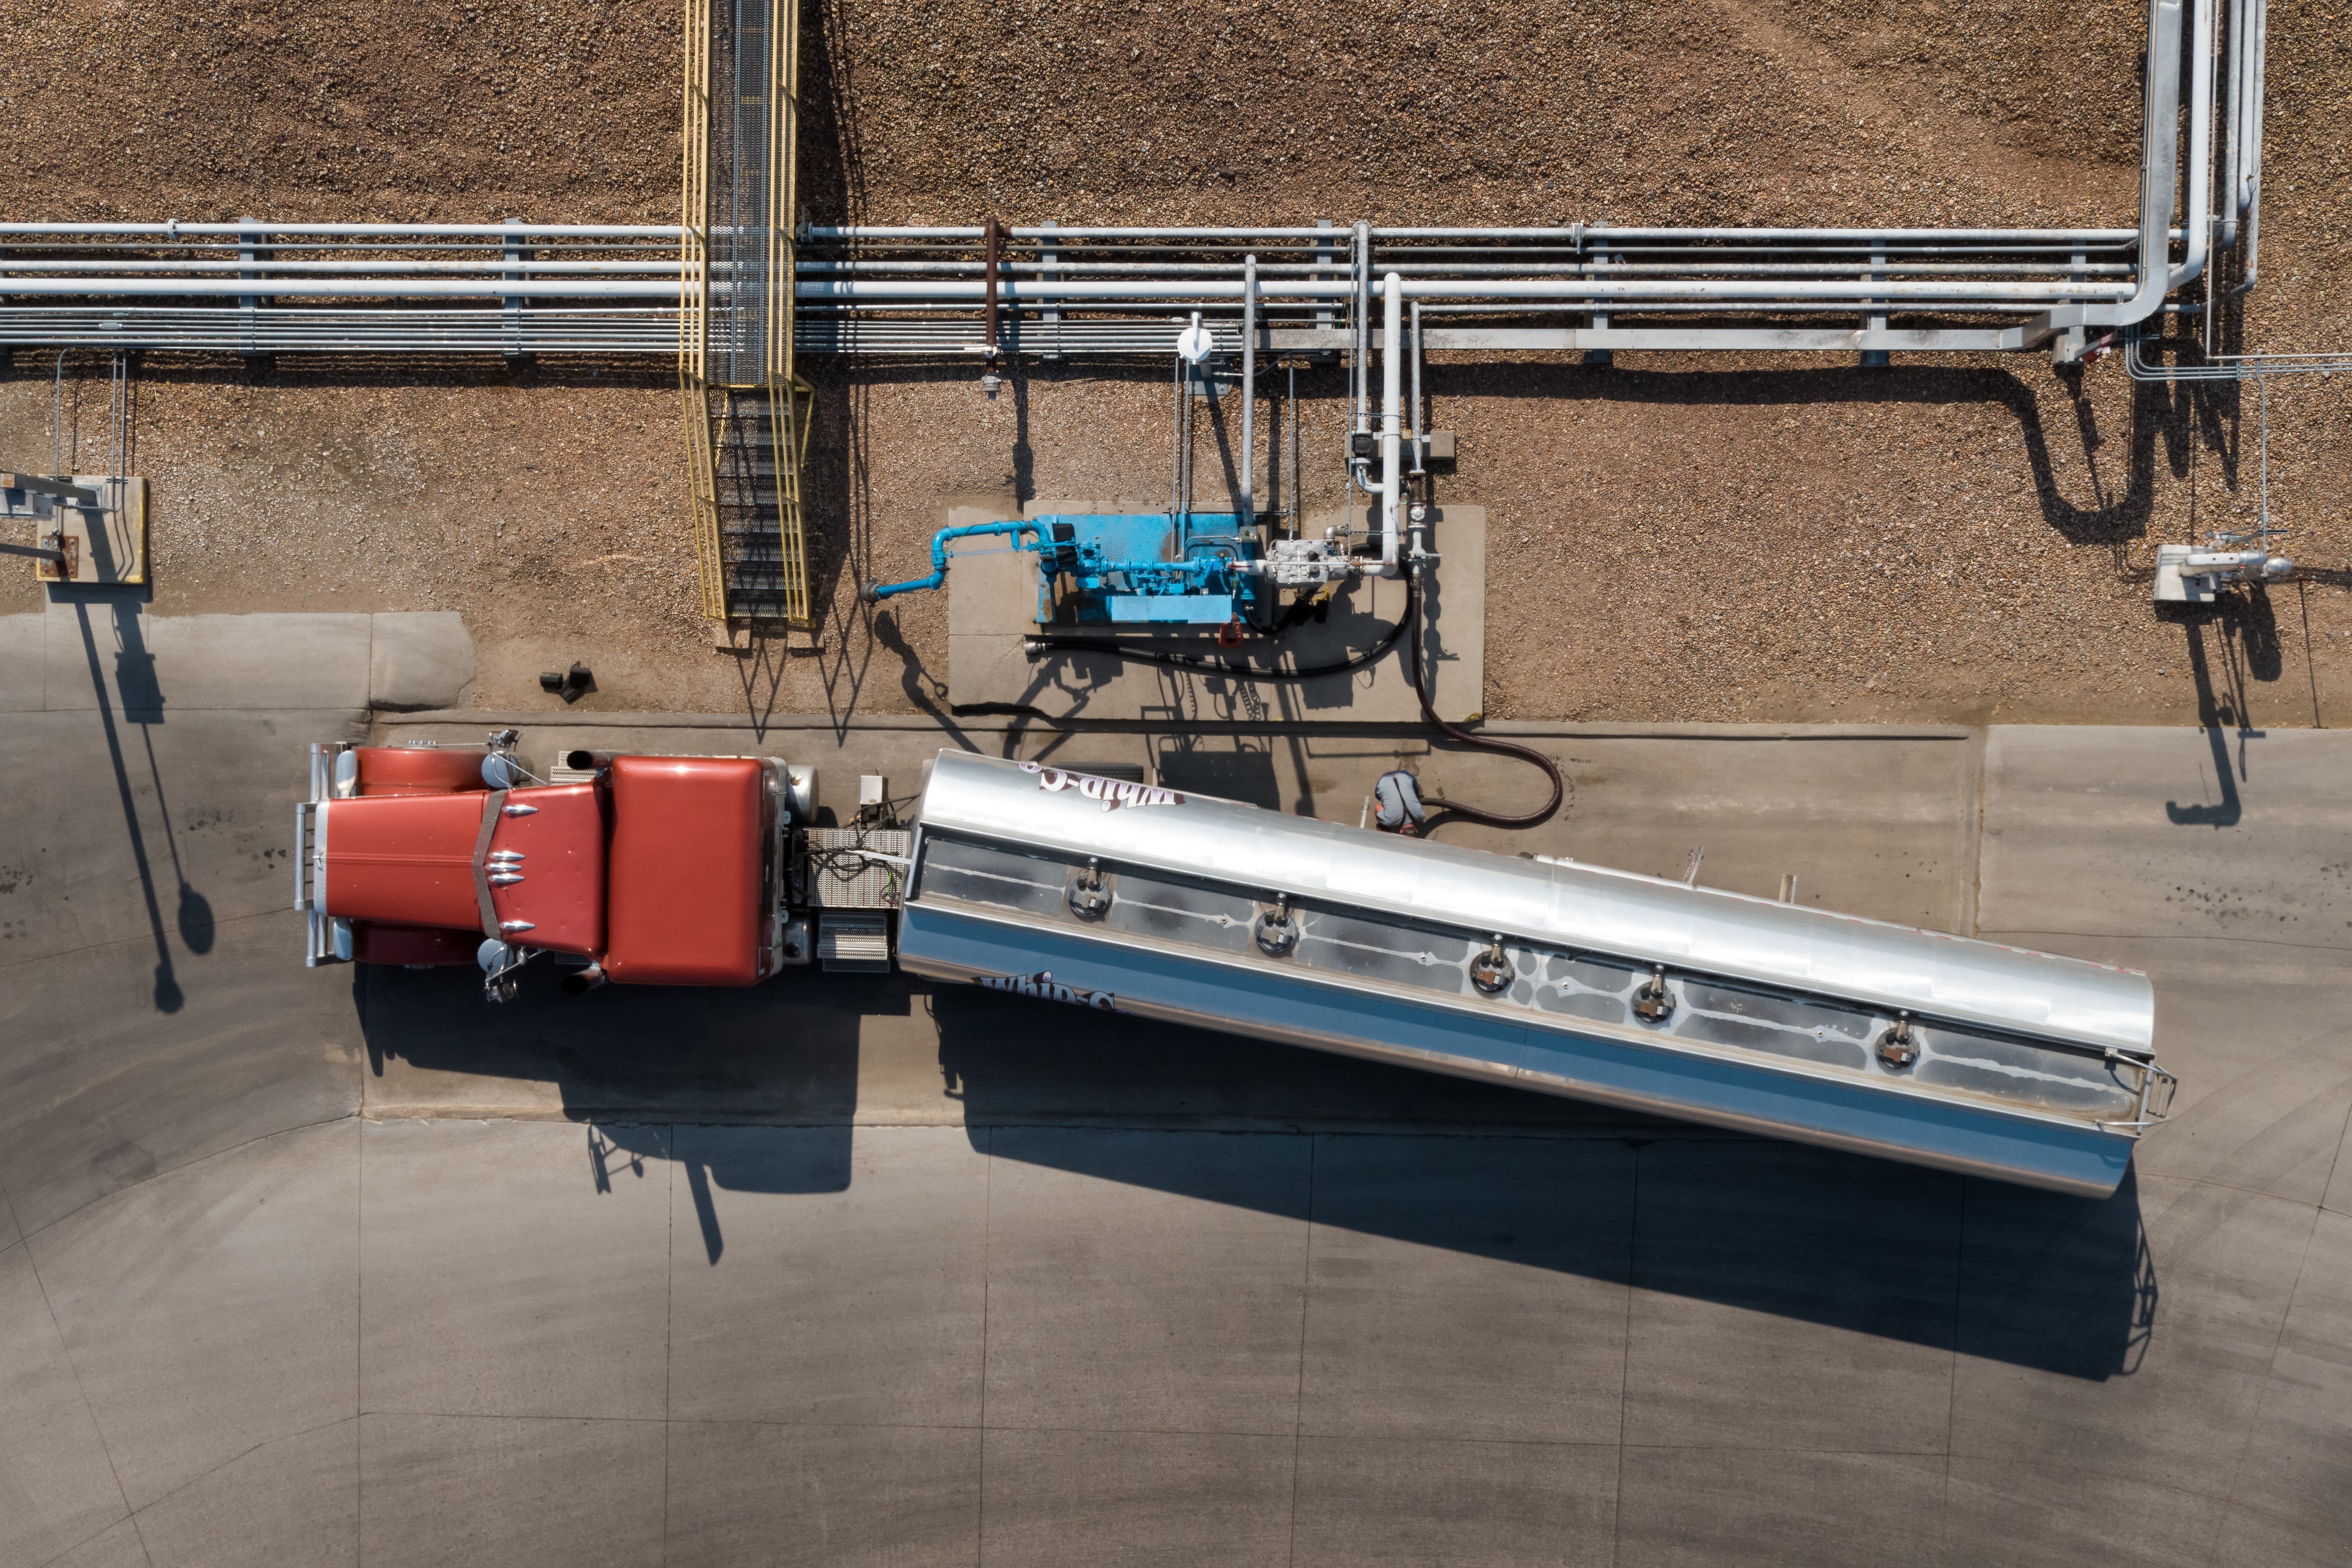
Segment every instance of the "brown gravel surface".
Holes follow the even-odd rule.
[[[1969,719],[2344,721],[2352,707],[2348,398],[2341,379],[2279,381],[2269,397],[2271,505],[2314,577],[2224,615],[2159,615],[2147,601],[2154,543],[2252,513],[2259,486],[2254,395],[2133,385],[2115,360],[2063,380],[2037,359],[1907,358],[1879,373],[1819,361],[1626,355],[1607,374],[1551,361],[1433,364],[1437,424],[1461,432],[1461,470],[1444,493],[1489,508],[1489,712],[1590,720]],[[885,221],[1183,220],[2130,222],[2139,125],[2137,0],[1639,4],[1118,5],[830,0],[810,19],[804,200],[813,216]],[[694,611],[675,396],[663,366],[286,364],[256,384],[221,363],[150,360],[141,368],[139,465],[154,484],[156,609],[457,607],[484,648],[484,706],[539,706],[536,670],[583,657],[599,670],[597,706],[887,710],[934,699],[945,665],[945,601],[919,596],[873,617],[849,601],[855,578],[910,573],[947,504],[978,495],[1148,504],[1164,486],[1165,390],[1156,376],[1032,367],[992,402],[967,368],[826,363],[811,501],[829,625],[815,656],[714,654]],[[667,219],[674,215],[677,10],[665,4],[126,5],[10,0],[4,15],[18,70],[0,88],[0,142],[14,216]],[[2342,5],[2273,10],[2263,274],[2243,340],[2276,351],[2352,345],[2352,203],[2346,182],[2352,43]],[[45,466],[50,440],[50,359],[20,353],[0,393],[0,457]],[[1308,505],[1339,499],[1339,380],[1303,375]],[[102,426],[102,365],[68,364],[87,456]],[[0,595],[0,609],[37,605],[29,583]]]

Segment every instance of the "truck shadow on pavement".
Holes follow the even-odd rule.
[[[487,1005],[473,971],[356,967],[352,985],[372,1086],[390,1113],[545,1115],[551,1110],[589,1125],[590,1163],[599,1183],[628,1158],[684,1159],[707,1253],[715,1263],[724,1247],[711,1190],[822,1194],[848,1188],[862,1016],[906,1012],[905,990],[882,979],[834,974],[821,994],[779,983],[741,990],[605,986],[580,997],[562,994],[553,970],[541,963],[525,968],[514,1003]],[[772,1148],[734,1138],[677,1138],[679,1124],[751,1122],[778,1134]],[[541,1084],[553,1087],[559,1103],[550,1106]]]
[[[1637,1322],[1678,1299],[2095,1381],[2132,1374],[2155,1327],[2159,1291],[2132,1177],[2106,1201],[2091,1201],[1617,1111],[1604,1107],[1120,1016],[1116,1021],[969,988],[835,974],[817,986],[706,991],[614,987],[571,998],[536,964],[513,1005],[486,1006],[469,972],[364,969],[352,981],[376,1104],[387,1114],[561,1115],[582,1123],[590,1181],[665,1159],[683,1164],[709,1263],[727,1248],[715,1192],[829,1194],[849,1188],[863,1016],[925,1013],[937,1029],[938,1067],[975,1151],[999,1162],[1312,1224],[1313,1290],[1368,1291],[1425,1248],[1633,1289]]]
[[[2158,1292],[2134,1178],[2100,1202],[1620,1112],[1598,1106],[1127,1017],[1108,1033],[1016,998],[944,989],[930,998],[944,1074],[962,1100],[971,1143],[993,1157],[1312,1223],[1318,1237],[1333,1231],[1583,1277],[1643,1294],[1701,1301],[2095,1381],[2133,1373],[2154,1327]],[[1353,1277],[1321,1282],[1344,1290],[1370,1288]],[[1318,1241],[1313,1253],[1362,1251]]]

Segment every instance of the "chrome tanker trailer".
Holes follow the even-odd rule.
[[[566,990],[603,984],[753,984],[824,948],[856,967],[896,961],[909,973],[1093,1011],[1143,1016],[2084,1194],[2113,1191],[2140,1131],[2161,1116],[2173,1082],[2153,1058],[2153,989],[2140,973],[1567,861],[1497,855],[1039,765],[942,752],[910,828],[814,826],[814,779],[773,759],[569,756],[575,778],[537,782],[497,742],[486,750],[314,750],[311,800],[300,808],[298,906],[310,913],[310,961],[480,963],[490,995],[511,994],[513,970],[543,954],[572,968]]]

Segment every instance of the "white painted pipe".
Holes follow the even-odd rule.
[[[2195,0],[2190,56],[2193,69],[2189,147],[2189,182],[2182,226],[2186,237],[2184,261],[2167,275],[2167,291],[2176,289],[2199,277],[2206,267],[2213,226],[2211,200],[2211,142],[2214,68],[2215,0]]]
[[[1824,280],[1763,281],[1612,279],[1413,280],[1395,283],[1405,298],[1481,300],[1689,299],[1694,300],[1815,300],[1861,302],[1884,299],[1922,300],[1994,300],[2030,304],[2129,298],[2135,284],[2053,280],[2039,283]],[[1069,279],[1056,282],[999,280],[999,299],[1056,301],[1086,300],[1240,300],[1243,285],[1237,280],[1205,279],[1165,281]],[[860,279],[797,281],[794,297],[803,300],[977,300],[984,296],[984,283],[956,280],[923,281]],[[1340,281],[1261,279],[1256,289],[1261,300],[1318,300],[1347,298],[1351,286]],[[1377,295],[1391,286],[1381,280],[1370,287]]]
[[[2248,67],[2250,79],[2246,142],[2240,199],[2246,226],[2241,280],[2231,292],[2239,295],[2252,290],[2258,279],[2259,207],[2263,148],[2263,96],[2266,75],[2266,33],[2267,0],[2254,0],[2250,29],[2252,38]]]
[[[2035,229],[1898,227],[1650,227],[1585,225],[1568,227],[1370,227],[1373,239],[1444,238],[1566,240],[1605,235],[1613,242],[1630,239],[1832,240],[1964,241],[2118,244],[2130,242],[2138,233],[2134,228]],[[1014,227],[1008,231],[1013,239],[1061,241],[1079,237],[1180,241],[1290,238],[1314,240],[1331,238],[1329,232],[1309,227]],[[810,241],[979,240],[983,235],[979,226],[811,226],[803,232]]]
[[[88,278],[0,278],[0,293],[14,297],[110,295],[114,296],[320,298],[514,297],[567,299],[593,298],[637,298],[676,300],[679,290],[677,279],[586,279],[582,280],[385,279],[172,278],[110,276]],[[725,283],[713,283],[713,293],[726,293]]]
[[[1380,486],[1382,540],[1380,576],[1392,578],[1400,575],[1401,503],[1402,319],[1404,290],[1397,274],[1387,274],[1381,292],[1384,303],[1382,339],[1382,408],[1380,438],[1381,481]]]
[[[533,261],[488,257],[477,260],[271,260],[264,262],[199,258],[171,260],[129,259],[60,259],[0,256],[0,274],[111,275],[224,274],[255,279],[289,276],[398,274],[469,276],[478,274],[501,277],[517,270],[527,276],[596,276],[664,274],[675,279],[681,268],[677,259],[662,258],[625,261]]]
[[[1244,258],[1242,373],[1243,407],[1240,481],[1240,504],[1237,509],[1244,528],[1253,525],[1256,517],[1255,484],[1255,408],[1257,279],[1255,255]]]
[[[1369,312],[1372,286],[1370,278],[1371,250],[1370,225],[1366,220],[1355,224],[1351,242],[1351,322],[1354,348],[1350,357],[1353,386],[1354,417],[1353,430],[1360,433],[1368,429],[1370,396],[1367,363],[1370,333]]]
[[[2133,325],[2158,310],[2168,290],[2169,236],[2178,169],[2181,0],[2151,0],[2144,89],[2144,115],[2138,289],[2119,303],[2089,307],[2080,314],[2081,325]]]
[[[498,237],[516,233],[533,239],[569,238],[640,238],[676,241],[681,237],[678,226],[604,226],[550,224],[437,224],[280,223],[264,219],[240,222],[184,223],[168,220],[163,222],[0,222],[0,236],[70,236],[152,237],[167,241],[178,237],[229,236],[309,237],[436,237],[452,236]]]
[[[2252,0],[2230,0],[2230,23],[2228,43],[2229,79],[2224,118],[2226,132],[2221,225],[2217,242],[2223,249],[2235,247],[2240,216],[2241,167],[2245,138],[2243,118],[2246,85],[2245,53],[2249,33],[2247,13]]]

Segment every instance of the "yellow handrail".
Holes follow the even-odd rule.
[[[796,374],[793,348],[800,0],[773,0],[768,67],[767,333],[756,382],[719,384],[709,376],[709,212],[712,15],[709,0],[687,0],[683,128],[679,384],[688,443],[689,525],[694,537],[704,615],[716,623],[744,618],[728,602],[722,542],[719,522],[718,459],[721,442],[741,438],[730,392],[765,392],[768,410],[766,441],[776,479],[783,620],[796,628],[812,626],[802,479],[814,389]]]
[[[693,538],[703,614],[709,621],[724,623],[728,616],[718,514],[716,463],[707,378],[709,280],[709,155],[710,16],[709,0],[686,0],[682,104],[681,279],[678,379],[687,442],[688,526]]]

